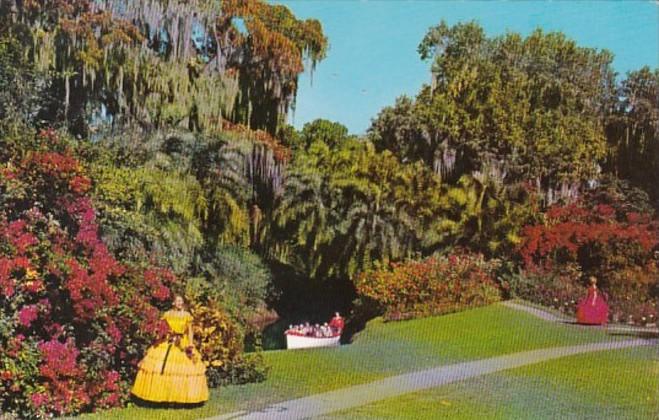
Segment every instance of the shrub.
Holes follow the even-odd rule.
[[[218,368],[211,369],[207,373],[209,386],[213,387],[217,387],[231,384],[235,385],[239,385],[248,383],[261,382],[265,380],[270,368],[266,365],[261,352],[242,354],[230,364],[226,364]]]
[[[544,272],[532,271],[522,271],[509,276],[507,280],[512,295],[547,307],[551,307],[573,315],[576,309],[576,305],[585,295],[587,289],[574,279],[581,279],[581,272],[579,266],[575,264],[571,264],[565,266],[558,270]]]
[[[420,261],[410,260],[400,263],[394,263],[362,273],[358,278],[356,283],[357,291],[364,300],[369,300],[378,306],[388,320],[443,314],[489,304],[499,300],[501,296],[500,289],[494,278],[494,273],[499,264],[496,260],[486,261],[483,256],[464,253],[446,257],[434,256]]]
[[[617,202],[610,194],[606,198],[606,204],[602,203],[602,194],[587,202],[551,207],[544,215],[544,223],[528,226],[523,229],[523,241],[518,251],[526,277],[532,284],[518,283],[517,294],[540,303],[547,303],[547,298],[562,300],[567,289],[572,297],[564,296],[570,300],[579,300],[585,292],[585,278],[595,274],[599,280],[598,286],[608,295],[612,319],[643,321],[643,317],[656,319],[656,286],[659,282],[659,262],[656,251],[659,244],[659,225],[652,215],[626,211],[630,207]]]
[[[226,306],[220,303],[221,294],[216,288],[214,284],[202,278],[194,278],[189,280],[186,286],[188,300],[191,302],[190,309],[195,321],[193,326],[196,345],[202,355],[203,360],[207,368],[208,383],[210,387],[217,387],[228,384],[240,384],[264,380],[267,370],[264,362],[260,354],[260,347],[257,346],[257,352],[252,354],[245,354],[245,332],[241,325],[229,312]]]
[[[202,354],[204,362],[207,368],[207,376],[209,380],[209,386],[214,387],[231,382],[227,374],[232,368],[242,364],[243,352],[243,334],[219,304],[213,300],[203,304],[197,303],[193,304],[190,309],[195,320],[194,331],[196,345]]]
[[[225,305],[233,309],[240,309],[243,313],[257,309],[264,301],[270,291],[271,281],[271,273],[259,257],[247,249],[236,246],[220,245],[207,254],[205,258],[208,262],[203,265],[204,273],[217,292],[221,293]]]
[[[140,260],[129,262],[117,260],[100,237],[95,207],[89,195],[91,181],[78,161],[74,149],[51,131],[44,131],[30,144],[37,148],[14,156],[0,168],[0,332],[0,412],[21,418],[67,415],[117,406],[125,402],[139,362],[148,346],[160,337],[160,314],[171,302],[172,290],[182,288],[179,279],[168,269]],[[194,315],[199,317],[202,356],[211,366],[219,360],[224,371],[243,366],[241,336],[233,321],[227,317],[217,303],[203,308],[193,301]],[[208,330],[210,325],[216,326],[216,330]]]
[[[129,384],[134,376],[136,366],[146,347],[155,337],[155,328],[161,307],[170,297],[170,288],[176,286],[177,279],[166,270],[157,267],[125,265],[117,261],[100,239],[94,206],[87,195],[91,182],[84,172],[72,149],[52,131],[43,131],[33,143],[39,147],[11,158],[1,172],[0,188],[3,198],[0,216],[0,346],[7,350],[0,355],[0,369],[3,373],[0,385],[0,410],[24,418],[54,414],[63,415],[115,406],[125,401]]]
[[[659,243],[657,233],[659,226],[650,216],[636,213],[617,214],[614,207],[607,205],[597,205],[591,208],[581,204],[572,204],[564,206],[552,206],[545,214],[545,223],[527,226],[523,230],[523,241],[518,252],[527,268],[551,268],[552,265],[573,262],[579,263],[583,269],[591,273],[602,272],[630,265],[645,265],[653,259],[653,250]]]

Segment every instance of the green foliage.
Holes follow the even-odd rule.
[[[274,133],[294,102],[299,74],[303,71],[305,59],[311,60],[313,66],[324,57],[327,41],[317,20],[299,20],[284,6],[269,4],[260,0],[218,2],[209,0],[171,1],[82,0],[74,2],[31,2],[1,0],[0,34],[19,34],[25,58],[39,71],[49,71],[53,77],[50,91],[56,99],[46,111],[49,121],[65,121],[75,134],[86,135],[107,125],[138,125],[144,128],[178,127],[207,132],[221,130],[225,121],[236,121]],[[242,35],[235,24],[239,18],[245,22],[247,33]]]
[[[145,248],[166,251],[161,253],[165,258],[180,256],[184,259],[176,263],[180,267],[188,267],[206,244],[249,245],[251,222],[248,212],[249,187],[250,183],[246,168],[252,147],[246,140],[231,139],[231,144],[223,140],[177,132],[167,134],[155,133],[146,141],[134,142],[126,138],[104,141],[87,152],[97,181],[95,188],[97,196],[105,205],[106,212],[118,231],[122,232],[120,225],[130,220],[138,222],[140,236],[150,236],[152,231],[168,245],[148,244],[151,240],[146,240]],[[128,166],[114,166],[114,161],[124,161]],[[111,240],[112,243],[127,243],[125,238],[120,241]]]
[[[659,105],[657,99],[659,95],[659,69],[652,70],[645,67],[637,71],[630,72],[620,85],[618,91],[619,100],[614,111],[607,121],[607,136],[610,148],[609,152],[608,169],[619,177],[629,180],[632,184],[640,187],[649,193],[656,207],[659,207]]]
[[[299,136],[303,147],[307,149],[316,141],[324,142],[330,149],[338,148],[339,144],[348,138],[348,129],[340,123],[322,119],[317,119],[312,122],[305,124]]]
[[[206,296],[196,295],[195,299],[196,303],[191,306],[191,312],[195,320],[193,328],[196,346],[204,357],[209,387],[217,387],[232,384],[244,384],[250,382],[260,382],[264,380],[268,370],[264,363],[260,353],[244,354],[244,332],[225,309],[225,305],[207,295]]]
[[[464,246],[492,255],[509,255],[520,241],[519,232],[526,221],[534,219],[536,205],[533,192],[522,184],[507,186],[488,173],[465,176],[454,186],[443,184],[439,177],[421,162],[403,164],[388,149],[378,153],[370,142],[348,136],[344,126],[323,120],[318,120],[305,126],[299,136],[294,158],[289,167],[283,194],[276,204],[269,247],[270,255],[315,279],[325,279],[335,277],[351,278],[357,273],[367,268],[375,261],[395,261],[418,254],[427,254],[457,246]]]
[[[271,275],[269,270],[264,264],[259,257],[247,249],[235,246],[219,246],[204,256],[204,261],[208,261],[202,266],[202,274],[208,279],[209,287],[213,289],[213,293],[221,297],[225,305],[237,312],[242,312],[238,316],[247,317],[249,311],[255,310],[261,306],[270,292],[271,280]]]
[[[609,174],[606,174],[601,177],[595,187],[584,192],[584,200],[593,205],[597,204],[610,206],[620,215],[624,214],[635,213],[651,216],[656,215],[656,211],[653,207],[651,200],[647,192],[635,186],[628,181],[617,178]]]
[[[547,33],[537,30],[525,38],[513,33],[488,39],[481,27],[474,23],[463,23],[450,26],[443,22],[439,26],[431,28],[419,47],[420,58],[432,61],[432,86],[424,86],[414,101],[407,98],[400,98],[394,107],[383,110],[370,129],[371,137],[379,149],[389,149],[408,161],[421,160],[441,175],[454,180],[473,171],[493,172],[499,180],[514,181],[532,180],[545,190],[589,180],[596,172],[596,161],[605,154],[605,140],[601,117],[612,102],[614,81],[610,53],[580,47],[560,33]]]
[[[271,369],[266,363],[261,352],[258,353],[250,353],[246,354],[239,360],[226,366],[226,368],[209,374],[209,384],[213,385],[217,387],[231,385],[242,385],[250,383],[257,383],[265,381]]]
[[[174,268],[176,272],[196,278],[213,290],[213,297],[222,301],[234,317],[244,324],[253,311],[261,308],[270,291],[270,273],[258,256],[247,249],[250,242],[250,234],[258,221],[247,210],[254,192],[249,189],[259,185],[256,175],[249,172],[254,144],[238,136],[217,138],[195,135],[183,132],[165,133],[155,133],[145,141],[135,142],[126,137],[104,141],[87,153],[94,169],[96,197],[101,203],[104,234],[113,250],[126,258],[155,258]],[[112,165],[113,161],[122,161],[129,165],[119,167]]]
[[[95,166],[93,171],[95,182],[94,189],[96,197],[100,203],[101,217],[104,235],[110,247],[124,258],[136,259],[143,258],[150,254],[176,268],[177,272],[182,272],[189,267],[195,252],[203,243],[201,228],[201,220],[206,209],[203,192],[198,182],[192,177],[155,169],[106,166]]]
[[[438,178],[420,165],[403,165],[389,152],[377,153],[370,144],[351,138],[344,139],[332,149],[323,138],[312,142],[307,150],[299,150],[290,166],[284,192],[277,205],[274,216],[273,241],[270,245],[270,251],[273,256],[296,267],[313,278],[329,278],[335,276],[351,277],[377,260],[393,260],[403,258],[420,249],[424,228],[435,218],[443,203],[441,199],[442,189]]]
[[[521,241],[521,229],[527,223],[536,219],[538,204],[534,193],[522,184],[505,185],[490,177],[477,173],[473,176],[464,176],[459,179],[456,186],[447,187],[446,197],[446,210],[433,221],[424,243],[429,249],[433,250],[456,246],[465,247],[492,256],[510,256]]]
[[[11,119],[19,120],[25,123],[31,122],[36,118],[41,104],[45,101],[46,97],[43,92],[46,86],[45,77],[37,72],[23,53],[20,43],[15,37],[0,32],[0,120]]]

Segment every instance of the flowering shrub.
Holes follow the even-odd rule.
[[[608,269],[631,263],[647,263],[651,258],[653,249],[659,242],[657,234],[659,228],[656,222],[651,220],[649,216],[636,213],[617,215],[613,207],[600,204],[591,209],[577,203],[565,206],[555,206],[546,211],[544,224],[526,226],[523,230],[524,239],[518,251],[526,267],[537,267],[550,268],[553,264],[578,261],[585,269],[597,268]]]
[[[589,206],[586,202],[563,206],[554,206],[545,213],[545,223],[524,227],[523,240],[518,251],[527,279],[533,279],[533,284],[516,291],[518,295],[543,303],[558,301],[579,301],[585,294],[585,278],[589,275],[596,275],[599,280],[598,286],[609,296],[610,313],[614,320],[630,320],[643,323],[643,318],[656,318],[656,305],[653,306],[659,275],[657,248],[659,244],[659,224],[648,215],[622,211],[620,206],[597,203]]]
[[[458,254],[445,257],[432,257],[419,261],[410,260],[403,263],[391,263],[389,266],[362,273],[358,278],[356,284],[358,292],[362,298],[370,299],[378,305],[388,320],[443,314],[492,303],[500,299],[500,289],[494,278],[494,272],[498,266],[497,260],[486,261],[482,255]]]
[[[197,303],[193,304],[190,309],[195,321],[193,328],[197,348],[204,356],[204,362],[210,374],[228,364],[233,360],[240,356],[242,349],[242,333],[237,329],[223,309],[215,302],[209,302],[203,305]]]
[[[0,170],[0,252],[0,347],[4,350],[0,355],[0,412],[25,418],[72,414],[119,405],[126,400],[136,367],[146,348],[157,336],[160,313],[165,303],[170,300],[170,289],[177,286],[177,279],[166,270],[158,267],[125,265],[116,260],[100,238],[93,204],[86,194],[91,183],[72,151],[50,130],[37,137],[38,148],[7,162]]]
[[[659,272],[655,263],[654,267],[630,267],[610,272],[609,274],[607,290],[611,307],[611,319],[616,322],[631,322],[635,324],[655,323],[659,314],[657,307],[657,295],[659,283]]]
[[[240,384],[249,382],[262,381],[265,377],[267,370],[263,361],[259,355],[243,355],[243,348],[244,337],[242,332],[236,325],[218,302],[213,300],[207,301],[203,304],[193,303],[190,308],[195,321],[193,328],[196,345],[202,355],[207,371],[208,382],[210,387],[215,387],[229,383]]]
[[[510,289],[515,296],[530,301],[570,314],[574,314],[576,310],[576,306],[581,298],[585,297],[586,289],[574,280],[581,277],[582,274],[580,268],[577,264],[567,264],[561,268],[546,272],[532,271],[522,271],[511,276],[507,280]]]
[[[79,161],[74,146],[50,129],[22,143],[28,147],[5,150],[7,161],[0,165],[0,350],[0,412],[21,419],[73,414],[121,405],[127,400],[138,364],[148,346],[165,338],[168,328],[160,314],[170,305],[173,289],[182,290],[184,286],[170,270],[146,261],[149,255],[120,262],[100,236],[101,228],[94,203],[90,197],[92,181]],[[226,314],[220,304],[203,296],[194,296],[191,302],[200,352],[208,366],[211,385],[232,381],[259,379],[266,370],[256,359],[243,356],[242,333],[234,320]]]

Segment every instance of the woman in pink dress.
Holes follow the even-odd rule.
[[[596,277],[592,276],[590,278],[590,285],[587,297],[578,304],[577,311],[577,322],[581,324],[596,325],[606,324],[608,321],[608,306],[602,293],[598,290]]]

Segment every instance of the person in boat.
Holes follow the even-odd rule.
[[[609,309],[603,293],[597,288],[597,278],[594,276],[590,276],[589,281],[590,285],[588,289],[588,295],[577,305],[577,322],[581,324],[592,325],[600,325],[608,323],[608,315]]]
[[[322,336],[325,337],[331,337],[332,335],[332,333],[331,328],[330,328],[328,323],[326,321],[321,327]]]
[[[318,338],[323,337],[321,329],[319,324],[315,324],[314,328],[313,329],[313,336]]]
[[[335,315],[331,320],[329,324],[330,328],[331,328],[332,332],[336,334],[341,333],[345,325],[345,321],[344,321],[343,317],[341,317],[339,312],[335,312]]]
[[[290,333],[296,335],[303,335],[303,333],[302,333],[304,325],[302,324],[298,324],[300,325],[295,325],[290,328],[289,329],[286,333]]]
[[[193,319],[190,313],[184,309],[184,301],[182,297],[177,295],[174,299],[172,309],[164,313],[162,319],[167,323],[169,330],[166,341],[151,346],[138,366],[139,369],[131,393],[142,400],[154,402],[181,403],[201,403],[208,400],[209,394],[205,372],[206,369],[200,354],[194,347],[192,324]]]

